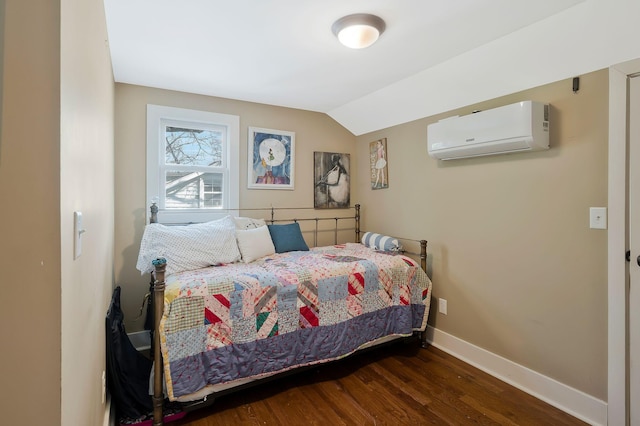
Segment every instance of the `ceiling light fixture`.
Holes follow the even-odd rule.
[[[385,22],[380,17],[369,14],[353,14],[338,19],[332,26],[332,31],[343,45],[355,49],[365,48],[375,43],[378,38],[385,30]]]

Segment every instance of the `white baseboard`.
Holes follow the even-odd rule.
[[[518,364],[430,326],[427,326],[427,339],[432,345],[493,376],[591,425],[607,425],[607,403]]]

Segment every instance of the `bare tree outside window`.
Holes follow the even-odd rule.
[[[223,167],[223,161],[224,131],[195,129],[181,127],[165,126],[165,164],[171,167],[166,167],[165,183],[166,209],[203,208],[221,208],[223,201],[223,195],[224,173],[206,171],[210,167]]]
[[[218,131],[181,128],[167,126],[165,131],[166,149],[165,164],[175,164],[205,166],[222,166],[222,160],[223,134]]]

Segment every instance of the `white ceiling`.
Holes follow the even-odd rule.
[[[567,11],[586,0],[236,0],[105,0],[108,35],[115,81],[120,82],[322,112],[330,114],[356,135],[416,118],[393,115],[393,104],[387,112],[380,110],[368,119],[353,106],[370,104],[374,100],[392,99],[395,86],[408,93],[406,84],[422,74],[473,52],[481,52],[483,46],[498,42],[507,36]],[[331,32],[332,22],[351,13],[373,13],[385,19],[387,29],[377,43],[368,49],[352,50],[340,45]]]

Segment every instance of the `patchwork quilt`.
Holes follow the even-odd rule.
[[[241,263],[207,268],[170,275],[166,280],[164,315],[161,322],[160,335],[167,392],[170,400],[193,393],[207,386],[249,378],[256,378],[302,366],[325,362],[349,355],[367,343],[388,336],[407,336],[426,327],[431,294],[431,283],[426,274],[414,260],[403,255],[379,252],[359,244],[338,245],[272,255],[248,264]]]

